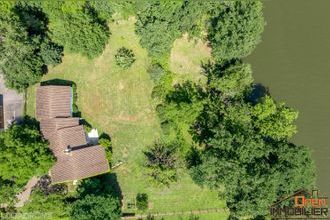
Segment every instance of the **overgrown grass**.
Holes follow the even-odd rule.
[[[188,80],[198,81],[199,80],[205,81],[205,77],[201,73],[202,70],[201,65],[203,62],[207,62],[207,60],[211,59],[211,50],[206,43],[199,39],[189,39],[188,35],[186,34],[179,39],[175,40],[171,53],[170,57],[169,68],[172,72],[177,74],[177,81]]]
[[[139,40],[134,31],[134,18],[127,20],[116,20],[110,24],[111,36],[108,44],[102,55],[96,59],[90,60],[79,55],[65,53],[62,64],[50,69],[49,73],[42,80],[59,79],[71,80],[76,83],[78,96],[77,104],[84,118],[95,127],[111,136],[113,145],[113,163],[124,160],[124,164],[114,170],[123,196],[123,212],[137,211],[128,209],[128,203],[133,202],[137,193],[148,193],[150,205],[148,212],[188,211],[193,210],[225,207],[225,202],[218,199],[217,193],[198,186],[193,183],[189,175],[183,172],[178,182],[173,184],[169,188],[152,186],[148,181],[142,169],[143,157],[143,150],[161,135],[159,121],[152,105],[151,92],[153,85],[146,70],[150,62],[146,50],[139,45]],[[114,56],[118,48],[123,46],[133,50],[136,60],[129,69],[123,70],[115,64]],[[27,114],[34,115],[35,103],[35,87],[30,87],[27,96]]]

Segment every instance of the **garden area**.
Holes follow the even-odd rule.
[[[42,80],[61,79],[72,81],[76,83],[78,99],[77,104],[82,117],[101,132],[105,132],[111,136],[113,148],[113,164],[122,161],[122,165],[113,170],[117,177],[123,198],[123,212],[134,212],[134,205],[131,209],[129,204],[134,204],[136,193],[148,193],[150,206],[148,212],[152,213],[163,212],[200,210],[218,208],[225,208],[225,201],[218,199],[217,194],[206,188],[202,188],[196,185],[188,174],[182,171],[178,181],[168,187],[151,186],[146,178],[143,169],[143,150],[161,135],[160,123],[155,112],[151,95],[154,84],[147,71],[151,61],[147,55],[147,51],[140,46],[138,37],[135,33],[135,18],[131,17],[126,20],[119,18],[109,24],[111,31],[111,37],[101,56],[91,60],[83,56],[66,52],[61,64],[49,70]],[[195,76],[197,80],[199,68],[197,53],[194,49],[194,43],[187,40],[180,40],[178,45],[173,48],[174,53],[185,47],[184,54],[175,54],[182,56],[195,53],[193,60],[188,56],[182,58],[182,65],[176,59],[172,69],[180,68],[194,68],[191,63],[195,64]],[[136,60],[129,69],[123,69],[116,65],[115,56],[117,49],[124,46],[133,50]],[[28,115],[34,116],[35,106],[35,86],[28,88],[27,97],[27,106],[26,111]],[[179,69],[178,78],[185,73]]]

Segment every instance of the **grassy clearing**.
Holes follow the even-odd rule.
[[[149,212],[187,211],[192,210],[225,207],[225,202],[218,199],[216,193],[199,187],[193,183],[189,175],[183,174],[179,181],[168,188],[153,187],[147,180],[141,167],[143,156],[143,149],[159,137],[161,132],[158,119],[152,105],[152,101],[150,96],[153,85],[146,70],[150,62],[146,50],[139,45],[139,40],[134,31],[134,19],[125,20],[117,20],[110,24],[111,35],[109,43],[101,56],[91,61],[79,55],[65,53],[62,64],[50,69],[49,73],[42,80],[61,79],[71,80],[76,83],[78,96],[77,104],[84,118],[95,127],[111,136],[113,145],[113,161],[125,161],[123,165],[114,170],[123,196],[123,211],[136,211],[129,210],[128,203],[133,202],[137,193],[141,192],[148,193],[150,205]],[[136,60],[130,69],[124,70],[115,65],[114,56],[118,48],[123,46],[133,50]],[[34,116],[35,102],[35,87],[28,88],[27,114]]]
[[[176,40],[171,51],[169,67],[172,72],[177,73],[178,80],[188,80],[186,79],[193,80],[206,80],[201,73],[202,69],[201,64],[211,58],[211,51],[209,47],[208,48],[206,43],[199,39],[189,39],[187,34],[183,34],[182,38]]]

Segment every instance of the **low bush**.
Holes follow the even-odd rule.
[[[148,195],[145,193],[138,193],[136,197],[136,205],[139,211],[140,210],[142,211],[147,210],[148,206]]]
[[[116,64],[121,67],[125,69],[129,68],[135,61],[135,56],[132,50],[130,49],[124,48],[126,47],[122,47],[118,49],[116,54],[115,56]]]

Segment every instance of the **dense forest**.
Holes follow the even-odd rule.
[[[144,151],[144,166],[147,176],[157,185],[165,187],[175,183],[180,178],[178,170],[183,168],[191,177],[196,184],[219,192],[219,198],[224,198],[232,218],[263,218],[269,214],[268,209],[277,199],[303,188],[310,188],[315,183],[314,165],[308,147],[295,145],[289,140],[298,131],[294,123],[298,116],[298,112],[282,103],[276,102],[262,85],[254,83],[251,66],[242,60],[253,51],[260,41],[265,24],[262,11],[262,2],[257,0],[210,1],[206,0],[155,1],[113,0],[55,1],[18,1],[0,1],[0,65],[7,87],[22,91],[39,82],[49,67],[60,64],[65,53],[76,53],[93,60],[102,54],[111,36],[111,30],[108,25],[114,14],[119,13],[125,17],[136,16],[136,33],[139,37],[141,46],[146,49],[153,65],[149,70],[154,87],[151,95],[161,124],[162,136]],[[0,210],[4,213],[25,213],[33,210],[43,212],[52,211],[53,217],[77,219],[119,219],[121,214],[119,198],[110,186],[105,184],[107,176],[96,177],[84,180],[79,185],[75,195],[68,193],[66,184],[50,186],[47,178],[35,188],[31,196],[31,201],[20,210],[15,210],[16,195],[32,176],[46,174],[54,159],[33,120],[27,118],[22,125],[15,125],[0,134],[0,203],[6,203],[7,207]],[[176,83],[168,65],[169,54],[175,40],[181,37],[184,33],[188,33],[189,37],[202,39],[211,49],[212,58],[201,65],[206,82],[199,82],[188,81]],[[120,47],[115,56],[117,65],[125,69],[130,68],[136,59],[132,50]],[[140,195],[143,200],[148,198]]]

